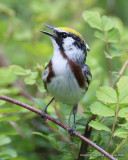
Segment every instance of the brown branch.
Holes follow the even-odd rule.
[[[127,59],[124,64],[119,73],[119,77],[117,77],[113,85],[113,88],[115,88],[116,84],[121,77],[128,65],[128,59]]]
[[[89,144],[84,141],[82,141],[79,153],[78,158],[77,160],[84,160],[85,158],[84,156],[80,156],[86,154],[87,152],[87,151]],[[89,126],[89,124],[91,120],[95,120],[97,115],[92,115],[92,116],[87,123],[85,131],[84,136],[85,137],[89,139],[91,135],[92,129],[93,128]]]
[[[39,110],[34,108],[31,106],[16,100],[5,96],[0,95],[0,99],[7,101],[14,104],[18,105],[27,109],[31,111],[37,113],[35,114],[41,115],[42,111]],[[109,159],[112,160],[116,160],[115,158],[101,148],[91,141],[77,132],[75,132],[75,136],[79,137],[82,141],[84,141],[89,144],[103,154]],[[68,131],[69,129],[69,127],[64,124],[60,122],[54,118],[47,114],[46,115],[46,119],[48,119],[54,123],[58,125],[64,129]]]

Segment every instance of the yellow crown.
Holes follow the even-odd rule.
[[[64,27],[60,27],[58,28],[69,32],[73,34],[74,34],[80,38],[84,41],[84,39],[82,35],[73,29],[71,28]]]

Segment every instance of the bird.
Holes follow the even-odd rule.
[[[47,109],[49,105],[54,99],[65,104],[68,104],[73,106],[74,123],[72,127],[69,128],[68,132],[71,136],[75,134],[76,126],[76,115],[78,106],[78,102],[83,98],[89,87],[92,77],[89,66],[85,64],[87,55],[88,50],[89,52],[89,47],[88,45],[81,34],[74,30],[74,29],[66,27],[54,27],[47,24],[42,24],[46,27],[52,31],[54,33],[52,33],[42,30],[40,31],[51,38],[53,47],[53,55],[47,66],[45,68],[43,76],[43,80],[45,89],[51,94],[53,98],[52,99],[45,107],[42,112],[41,116],[44,120],[47,112]]]

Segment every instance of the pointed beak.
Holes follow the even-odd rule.
[[[57,36],[57,35],[52,33],[41,30],[40,31],[45,34],[46,34],[55,39]],[[54,27],[51,26],[46,24],[41,24],[45,26],[55,33]]]

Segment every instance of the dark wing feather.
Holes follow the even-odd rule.
[[[87,91],[91,81],[92,77],[90,70],[88,66],[88,65],[85,64],[82,68],[82,70],[84,77],[85,81],[86,91]]]

